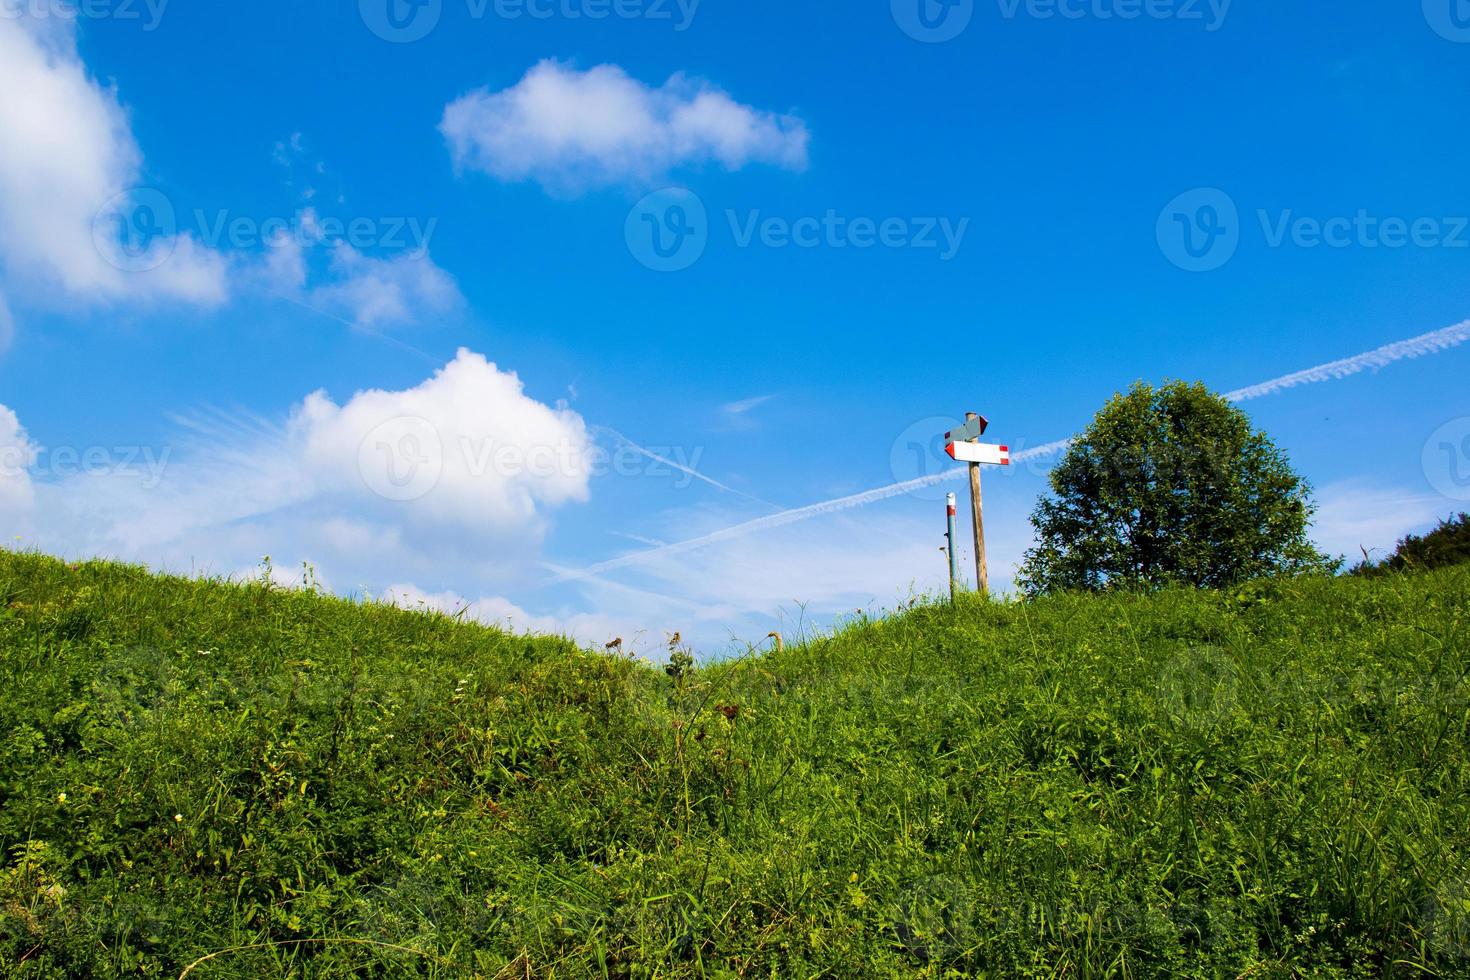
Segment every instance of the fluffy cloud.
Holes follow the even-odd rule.
[[[555,190],[576,191],[590,186],[652,182],[678,166],[713,162],[733,171],[752,163],[767,163],[799,171],[806,166],[809,134],[802,120],[741,105],[721,90],[678,74],[657,89],[630,77],[617,65],[602,65],[583,72],[549,59],[532,68],[516,86],[495,93],[483,88],[447,105],[440,127],[459,167],[481,170],[497,178],[514,181],[533,179]]]
[[[453,276],[435,263],[425,245],[386,257],[367,256],[346,242],[324,242],[321,220],[314,209],[306,208],[297,215],[293,228],[266,243],[264,254],[250,264],[244,281],[273,295],[286,298],[341,320],[357,328],[369,330],[420,323],[461,307],[465,301]]]
[[[346,244],[332,249],[330,260],[332,279],[311,291],[312,298],[349,319],[355,326],[367,329],[415,322],[425,317],[444,313],[458,306],[462,298],[454,278],[435,264],[426,251],[400,254],[389,258],[369,258]]]
[[[31,443],[14,412],[0,404],[0,518],[18,523],[33,505],[33,491],[29,470],[36,458],[36,447]]]
[[[534,563],[552,511],[589,498],[591,439],[580,416],[529,397],[516,375],[467,350],[421,384],[406,389],[361,391],[340,404],[322,391],[307,396],[281,425],[254,419],[184,419],[185,436],[126,465],[52,475],[35,484],[35,506],[18,528],[46,552],[113,556],[177,570],[205,567],[225,572],[253,566],[264,554],[291,570],[308,560],[345,588],[412,577],[502,583],[522,578]],[[16,422],[8,443],[24,442]]]
[[[38,21],[24,17],[0,17],[0,168],[0,260],[12,289],[32,288],[41,299],[57,286],[67,297],[84,300],[174,300],[205,304],[221,303],[227,296],[225,260],[190,237],[173,232],[171,212],[132,194],[141,177],[142,158],[115,92],[90,78],[77,52],[72,24],[52,17]]]
[[[270,244],[259,254],[216,250],[178,227],[179,216],[167,195],[140,186],[144,161],[116,91],[91,79],[77,51],[74,24],[60,18],[0,17],[0,212],[0,280],[12,297],[47,306],[59,298],[81,303],[170,301],[212,307],[227,302],[233,286],[279,294],[363,329],[374,329],[411,323],[452,310],[462,301],[455,279],[434,263],[425,246],[387,257],[368,256],[345,243],[323,248],[314,210],[302,211],[295,233]],[[0,352],[8,344],[14,324],[0,295]]]
[[[292,417],[288,437],[306,471],[314,474],[320,487],[342,492],[368,492],[407,508],[424,522],[441,524],[459,531],[533,525],[541,508],[587,500],[592,442],[582,418],[568,409],[550,407],[527,396],[517,375],[501,371],[481,355],[462,349],[456,359],[423,384],[403,392],[366,391],[339,407],[324,392],[310,395]]]

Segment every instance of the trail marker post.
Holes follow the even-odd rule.
[[[982,444],[978,441],[988,427],[988,419],[973,412],[967,414],[965,427],[946,434],[946,452],[954,460],[971,464],[969,470],[975,546],[975,554],[978,589],[983,594],[988,594],[988,568],[985,548],[980,465],[1010,465],[1009,447]]]
[[[947,493],[947,549],[948,553],[951,599],[953,604],[957,598],[959,573],[958,568],[958,556],[956,550],[956,533],[957,499],[955,493]]]

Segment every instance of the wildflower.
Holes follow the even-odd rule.
[[[67,799],[67,795],[64,791],[58,794],[57,801],[62,804],[66,803]]]
[[[176,813],[173,818],[176,823],[182,823],[183,819],[183,815],[180,813]]]

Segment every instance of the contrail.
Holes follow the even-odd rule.
[[[940,483],[963,479],[968,473],[964,467],[922,477],[757,518],[703,536],[619,557],[583,569],[563,572],[553,583],[577,580],[661,558],[685,553],[755,533],[872,504]],[[1470,341],[1470,321],[1387,345],[1353,356],[1232,391],[1224,396],[1235,403],[1264,397],[1298,386],[1334,380],[1403,360],[1435,354]],[[1013,464],[1047,457],[1065,451],[1073,441],[1070,437],[1012,454]]]
[[[616,558],[579,570],[564,572],[555,579],[555,583],[582,579],[638,564],[653,558],[680,554],[766,530],[872,504],[940,483],[965,478],[968,472],[967,468],[956,468],[945,472],[901,482],[852,495],[784,511],[738,524],[700,537]],[[1069,446],[1072,440],[1068,439],[1042,445],[1012,455],[1013,462],[1023,462],[1056,454]]]
[[[1233,401],[1240,402],[1270,395],[1297,386],[1340,379],[1370,369],[1378,369],[1398,361],[1430,355],[1458,346],[1470,339],[1470,319],[1456,325],[1388,345],[1351,357],[1308,369],[1231,392],[1226,397]]]
[[[729,486],[706,475],[689,466],[676,462],[640,445],[616,430],[605,426],[594,426],[596,430],[605,432],[632,450],[648,458],[665,465],[727,493],[737,495],[768,507],[777,506],[770,502]]]

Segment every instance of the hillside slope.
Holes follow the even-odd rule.
[[[0,553],[0,968],[4,976],[302,976],[583,977],[753,976],[1470,975],[1470,635],[1470,569],[1415,576],[1264,583],[1237,590],[914,609],[891,620],[853,622],[833,637],[674,678],[656,668],[430,616],[292,591],[151,577],[133,568]]]

